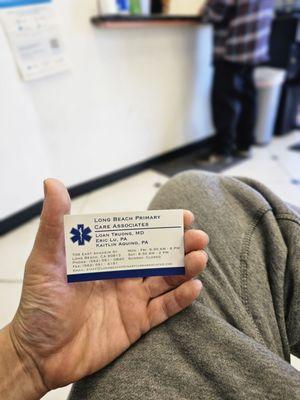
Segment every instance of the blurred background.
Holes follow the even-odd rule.
[[[0,269],[0,304],[6,304],[6,310],[0,312],[0,327],[9,322],[17,306],[20,294],[24,264],[33,242],[43,198],[42,181],[49,176],[61,179],[69,189],[72,197],[73,214],[111,211],[144,210],[158,189],[174,174],[189,169],[199,169],[236,176],[248,176],[263,182],[285,200],[299,206],[300,198],[300,1],[269,1],[268,7],[272,7],[270,30],[268,37],[268,57],[253,67],[257,111],[253,120],[254,145],[239,153],[233,152],[214,159],[217,132],[212,101],[215,78],[216,30],[226,28],[219,19],[222,9],[208,9],[210,2],[199,0],[63,0],[0,0],[0,135],[0,175],[1,189],[0,212],[0,254],[2,262]],[[49,399],[65,399],[69,388],[48,394]]]

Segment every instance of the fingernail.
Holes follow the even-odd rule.
[[[48,180],[44,180],[43,184],[44,196],[45,198],[47,195],[47,186],[46,181]]]
[[[206,251],[202,250],[202,253],[205,255],[206,259],[206,264],[208,262],[209,258],[208,253]]]
[[[197,283],[199,291],[200,290],[201,291],[203,287],[203,285],[201,281],[199,279],[195,278],[194,281],[195,282]]]
[[[205,232],[204,233],[207,239],[208,245],[210,240],[210,239],[208,234]]]

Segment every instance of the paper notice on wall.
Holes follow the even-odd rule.
[[[66,56],[63,42],[59,27],[58,18],[56,14],[54,5],[51,0],[0,0],[0,18],[7,37],[21,77],[26,81],[34,80],[64,72],[71,67]]]

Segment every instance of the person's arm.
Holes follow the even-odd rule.
[[[28,360],[21,360],[13,344],[10,333],[10,327],[8,326],[1,330],[0,331],[0,399],[11,400],[21,399],[26,400],[39,400],[47,391],[43,386],[43,382],[41,381],[40,376],[34,364]]]
[[[233,0],[209,0],[208,3],[205,8],[202,17],[202,22],[206,23],[219,24],[223,22],[227,16],[230,9],[235,5],[235,1]]]
[[[66,263],[63,220],[64,216],[70,212],[70,199],[66,188],[57,180],[48,180],[45,184],[45,200],[39,228],[31,255],[26,263],[21,301],[13,321],[5,328],[0,331],[0,400],[37,400],[49,391],[72,383],[105,367],[123,353],[147,332],[189,306],[199,295],[202,288],[201,281],[194,279],[206,268],[207,256],[203,249],[208,244],[208,236],[203,232],[189,229],[194,217],[190,211],[184,211],[184,233],[186,275],[174,277],[154,277],[68,284],[66,280]]]

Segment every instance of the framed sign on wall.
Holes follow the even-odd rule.
[[[65,71],[69,69],[70,65],[65,53],[65,50],[54,5],[51,0],[0,0],[0,18],[19,72],[22,79],[26,81],[35,80]]]

